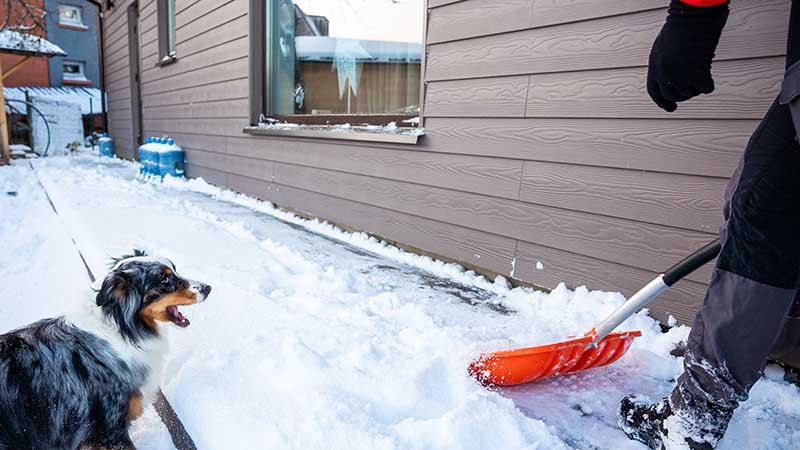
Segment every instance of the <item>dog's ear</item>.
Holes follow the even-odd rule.
[[[122,303],[129,295],[129,292],[133,287],[129,276],[123,272],[112,272],[106,276],[96,297],[96,305],[102,307],[114,302]]]
[[[148,254],[145,250],[137,249],[133,249],[133,253],[114,258],[112,257],[108,267],[114,267],[118,263],[126,259],[143,256],[148,256]]]

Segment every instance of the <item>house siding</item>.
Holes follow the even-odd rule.
[[[490,273],[512,278],[551,289],[559,282],[631,294],[665,268],[715,238],[721,219],[723,189],[754,128],[778,91],[782,75],[789,2],[785,0],[736,0],[714,64],[717,92],[682,105],[671,115],[652,105],[644,90],[647,54],[665,16],[665,0],[428,0],[423,118],[427,135],[415,146],[244,135],[241,130],[249,121],[248,0],[176,0],[177,62],[156,68],[158,50],[154,0],[140,1],[143,116],[145,135],[170,134],[187,150],[187,173],[303,213],[376,235]],[[130,115],[124,8],[119,4],[105,21],[106,65],[112,136],[121,137],[122,155],[133,156],[124,141]],[[660,320],[671,314],[688,323],[702,298],[711,269],[706,266],[663,295],[650,309]]]

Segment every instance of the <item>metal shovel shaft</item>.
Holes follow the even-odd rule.
[[[645,306],[678,281],[713,259],[719,254],[721,247],[720,239],[716,239],[680,262],[664,273],[658,276],[633,295],[622,305],[598,325],[588,334],[594,338],[588,347],[594,346],[637,311]]]

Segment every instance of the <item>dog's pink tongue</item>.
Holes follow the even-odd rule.
[[[167,306],[167,312],[170,319],[173,323],[180,327],[186,327],[190,324],[189,320],[184,317],[179,311],[177,306]]]

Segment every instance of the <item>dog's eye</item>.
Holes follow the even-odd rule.
[[[162,279],[161,284],[164,285],[171,283],[170,282],[170,278],[166,277]]]

